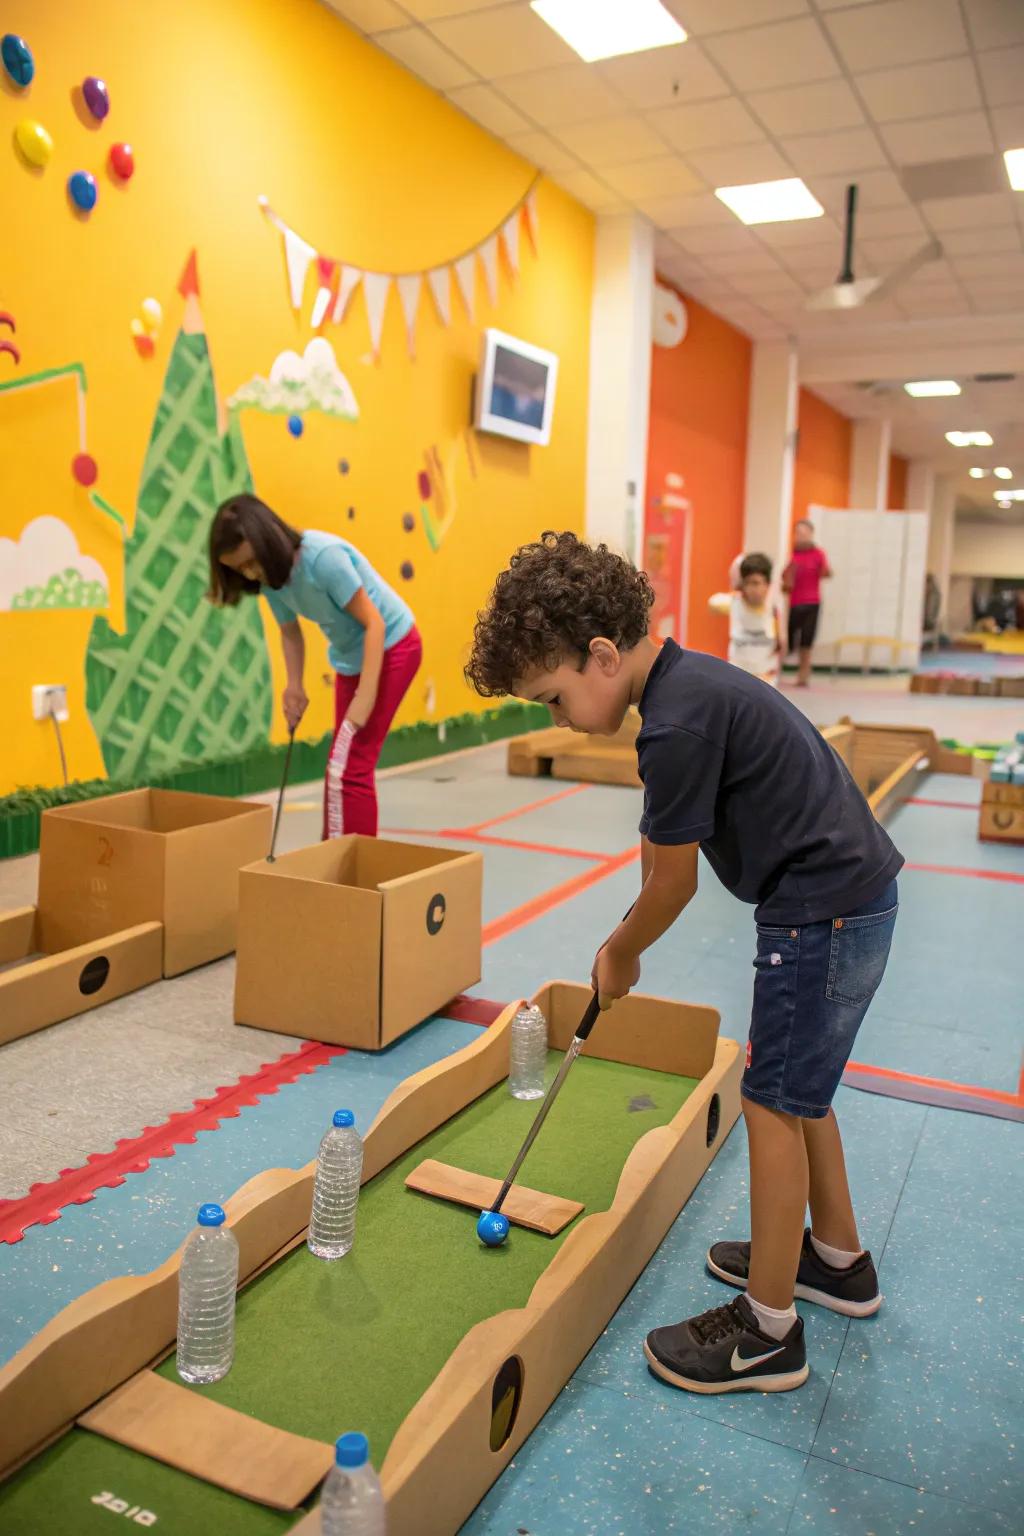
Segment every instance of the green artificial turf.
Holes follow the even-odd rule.
[[[476,1212],[404,1189],[405,1176],[426,1157],[503,1178],[539,1106],[510,1098],[504,1081],[363,1187],[354,1248],[346,1258],[328,1264],[297,1248],[246,1288],[238,1298],[235,1363],[224,1381],[194,1390],[287,1430],[327,1441],[355,1428],[369,1435],[373,1462],[379,1467],[396,1430],[469,1329],[484,1318],[525,1304],[537,1279],[575,1224],[553,1239],[514,1226],[504,1246],[487,1250],[475,1235]],[[151,1464],[152,1479],[139,1475],[145,1459],[77,1429],[0,1490],[0,1526],[35,1536],[61,1529],[109,1529],[109,1511],[88,1501],[105,1488],[157,1512],[161,1536],[192,1536],[208,1530],[229,1535],[236,1529],[234,1507],[246,1512],[246,1532],[286,1530],[293,1519],[251,1505],[172,1470]],[[647,1131],[670,1121],[697,1084],[695,1080],[583,1057],[576,1063],[520,1177],[523,1184],[584,1202],[586,1215],[609,1207],[628,1152]],[[177,1381],[173,1356],[158,1369]],[[551,1052],[551,1070],[561,1057]]]

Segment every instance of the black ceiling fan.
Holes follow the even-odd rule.
[[[938,240],[930,239],[914,253],[885,275],[856,279],[853,268],[854,236],[858,189],[854,183],[847,187],[842,269],[835,283],[813,295],[806,302],[806,309],[814,311],[834,311],[855,309],[887,296],[926,263],[940,259],[944,250]]]

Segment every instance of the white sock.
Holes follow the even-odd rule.
[[[761,1331],[773,1339],[780,1340],[789,1332],[797,1317],[795,1306],[791,1304],[787,1309],[779,1310],[765,1306],[754,1299],[748,1292],[747,1301],[754,1313]]]
[[[826,1244],[817,1239],[811,1232],[811,1242],[817,1254],[825,1263],[834,1268],[841,1269],[849,1268],[861,1255],[864,1250],[848,1251],[839,1249]]]

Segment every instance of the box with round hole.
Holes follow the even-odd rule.
[[[0,915],[0,1044],[74,1016],[166,976],[174,976],[231,952],[235,945],[239,868],[268,851],[272,816],[271,806],[207,795],[146,788],[45,811],[41,820],[38,904]]]
[[[506,1171],[538,1107],[510,1098],[507,1082],[513,1004],[471,1044],[398,1085],[367,1132],[355,1247],[342,1261],[317,1260],[305,1248],[314,1166],[261,1173],[226,1204],[241,1256],[235,1359],[229,1375],[213,1386],[192,1388],[177,1379],[172,1358],[180,1251],[152,1274],[108,1282],[67,1308],[0,1373],[0,1526],[31,1536],[107,1530],[110,1499],[153,1515],[165,1536],[320,1531],[317,1494],[337,1434],[356,1428],[368,1434],[387,1499],[389,1536],[452,1536],[523,1443],[608,1322],[679,1213],[738,1116],[742,1052],[734,1041],[720,1038],[714,1009],[634,995],[601,1016],[523,1168],[524,1184],[583,1202],[583,1211],[556,1237],[514,1226],[502,1248],[484,1248],[475,1236],[476,1212],[406,1188],[409,1173],[430,1157],[499,1179]],[[558,981],[535,998],[549,1019],[552,1071],[580,1021],[590,991]]]

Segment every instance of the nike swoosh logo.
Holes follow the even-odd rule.
[[[730,1362],[733,1372],[737,1373],[745,1371],[782,1353],[784,1347],[753,1357],[747,1358],[740,1355],[737,1346],[734,1350]]]

